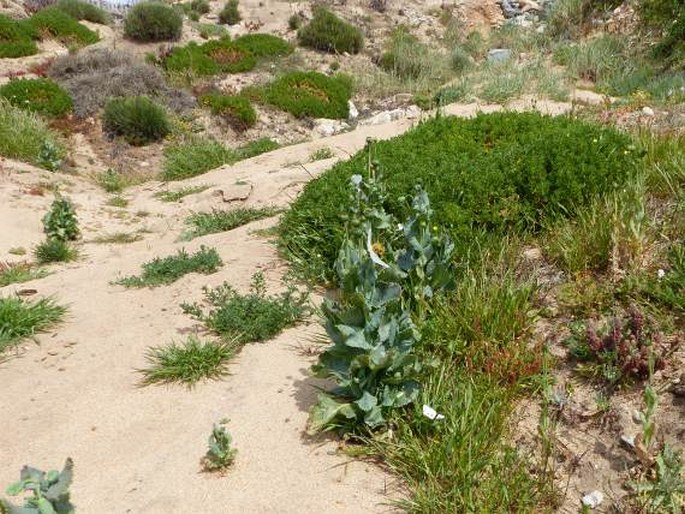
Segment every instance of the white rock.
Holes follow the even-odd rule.
[[[626,445],[631,448],[635,448],[635,436],[629,435],[621,435],[620,440]]]
[[[392,121],[392,118],[389,110],[384,112],[381,112],[367,119],[362,122],[363,125],[379,125],[389,123]]]
[[[323,119],[319,119],[315,121],[315,125],[314,129],[317,133],[323,137],[329,137],[342,132],[349,129],[351,127],[346,123],[339,120]]]
[[[414,105],[410,105],[405,111],[405,117],[409,119],[415,119],[421,116],[421,110],[418,106]]]
[[[581,501],[583,505],[592,509],[596,508],[603,502],[604,496],[602,492],[596,490],[582,497]]]
[[[655,113],[653,109],[647,106],[645,106],[644,108],[643,106],[642,113],[645,115],[651,117],[655,115]]]
[[[359,115],[359,112],[354,103],[350,100],[348,102],[348,107],[349,111],[348,120],[353,121],[357,119]]]

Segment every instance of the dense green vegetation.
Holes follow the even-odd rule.
[[[387,209],[400,217],[405,215],[408,207],[406,199],[418,182],[427,190],[441,225],[448,227],[455,238],[474,241],[483,233],[523,232],[538,229],[543,218],[567,214],[587,204],[597,195],[612,189],[628,180],[636,169],[637,152],[629,138],[617,131],[563,117],[552,118],[533,113],[525,114],[501,113],[478,116],[474,119],[442,118],[434,119],[399,137],[378,143],[374,149],[374,159],[378,160],[386,176],[393,177],[388,182],[389,195]],[[319,278],[327,277],[342,241],[343,225],[340,216],[350,206],[346,188],[351,176],[363,172],[369,155],[359,153],[348,161],[337,165],[320,177],[310,182],[283,218],[281,244],[295,264],[306,263],[310,270],[319,267]]]
[[[363,34],[358,28],[342,20],[329,10],[320,7],[315,10],[312,20],[298,31],[298,42],[303,46],[332,53],[346,53],[356,54],[363,48]]]
[[[0,96],[5,98],[14,106],[51,117],[59,117],[65,115],[71,111],[73,106],[72,100],[68,93],[60,86],[54,82],[48,79],[15,79],[0,87]]]
[[[254,126],[257,120],[257,114],[248,98],[241,96],[230,96],[217,93],[210,93],[199,97],[200,103],[209,107],[214,115],[222,116],[235,131],[242,132]]]
[[[0,14],[0,58],[14,58],[36,54],[38,50],[34,40],[38,37],[35,29],[29,22],[14,20],[4,15]]]
[[[137,97],[116,98],[109,101],[105,107],[103,118],[103,129],[113,135],[122,136],[129,144],[139,146],[163,139],[170,131],[170,124],[165,110],[146,96],[135,96]]]
[[[179,39],[182,31],[183,20],[180,14],[176,10],[162,2],[150,1],[136,4],[129,12],[125,20],[124,27],[124,33],[127,38],[137,41],[144,42],[171,41]]]
[[[39,11],[30,18],[29,22],[36,30],[39,35],[56,39],[67,46],[74,47],[80,47],[95,43],[100,40],[97,34],[78,22],[77,20],[56,6],[46,8]]]
[[[247,49],[232,42],[227,38],[209,41],[201,45],[191,42],[184,46],[175,48],[163,61],[163,65],[169,72],[191,72],[197,75],[204,76],[222,73],[237,73],[249,71],[255,67],[256,60],[253,54]]]
[[[78,20],[84,20],[104,25],[109,24],[112,20],[111,14],[99,7],[84,0],[58,0],[55,6],[67,14]]]

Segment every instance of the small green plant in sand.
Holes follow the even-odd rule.
[[[108,168],[107,170],[97,175],[96,180],[98,184],[108,193],[121,193],[126,186],[126,181],[122,174],[111,168]]]
[[[66,242],[78,239],[80,233],[74,205],[69,199],[58,195],[51,205],[50,211],[43,217],[44,232],[48,239],[54,239]]]
[[[216,272],[224,264],[215,249],[202,246],[197,252],[191,255],[181,248],[176,254],[163,258],[156,258],[142,265],[142,274],[138,276],[132,276],[119,279],[114,283],[128,287],[153,287],[171,284],[187,274],[192,273],[210,274]]]
[[[221,471],[231,466],[237,453],[237,449],[232,448],[232,437],[225,427],[222,423],[214,425],[212,432],[208,440],[208,450],[202,461],[203,468],[208,472]]]
[[[177,202],[190,195],[196,194],[202,192],[206,190],[212,186],[206,185],[200,185],[198,186],[190,186],[182,188],[177,190],[171,191],[162,191],[155,193],[154,197],[163,202]]]
[[[119,232],[110,234],[98,236],[92,241],[99,244],[128,244],[142,240],[143,236],[139,233]]]
[[[161,179],[167,181],[181,180],[202,174],[226,164],[234,163],[237,159],[236,151],[227,147],[218,141],[212,139],[193,138],[168,146],[164,150],[164,159]]]
[[[42,278],[48,275],[47,271],[41,268],[37,268],[28,263],[12,263],[14,264],[0,262],[0,288],[11,284],[27,282],[33,280]]]
[[[26,300],[20,297],[0,297],[0,352],[18,343],[23,339],[44,331],[61,322],[67,309],[48,298],[44,298],[34,301]]]
[[[0,501],[0,510],[4,505],[8,510],[8,514],[75,514],[75,507],[70,500],[70,488],[73,477],[73,462],[71,458],[67,458],[64,468],[61,472],[54,470],[46,472],[27,466],[23,467],[20,474],[20,481],[9,486],[5,492],[10,496],[18,496],[24,494],[23,505],[19,507],[8,503],[4,504]]]
[[[68,243],[58,239],[47,239],[36,246],[34,250],[34,255],[39,264],[45,264],[57,262],[68,262],[73,261],[79,258],[79,251]]]
[[[229,231],[248,223],[276,215],[281,211],[272,207],[250,208],[241,208],[230,210],[214,210],[210,212],[203,212],[191,214],[186,220],[186,224],[192,228],[183,234],[182,239],[188,240],[210,234]]]
[[[275,141],[267,137],[263,137],[249,142],[237,148],[238,160],[248,159],[278,149],[281,145]]]
[[[114,196],[113,196],[107,200],[106,205],[113,207],[120,208],[125,208],[129,205],[129,201],[127,199],[120,195],[116,195]]]
[[[329,159],[335,156],[335,153],[328,147],[322,147],[313,151],[309,156],[309,160],[312,162],[322,160]]]
[[[184,303],[180,305],[184,312],[205,325],[224,339],[240,345],[247,343],[271,339],[285,328],[293,325],[305,316],[309,311],[307,293],[298,291],[294,286],[288,286],[285,291],[277,295],[267,295],[264,277],[260,272],[253,276],[252,285],[249,293],[243,295],[227,283],[215,288],[204,287],[205,305],[198,303]]]
[[[184,342],[179,344],[175,342],[165,346],[150,347],[146,355],[149,367],[140,371],[144,376],[143,385],[178,382],[192,387],[202,380],[218,379],[227,373],[227,362],[235,354],[235,347],[229,342],[202,341],[195,336],[191,336]]]

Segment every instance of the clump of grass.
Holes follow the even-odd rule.
[[[202,174],[226,164],[234,163],[238,157],[235,151],[212,139],[193,138],[165,147],[164,154],[163,170],[160,179],[167,181],[181,180]]]
[[[119,195],[116,195],[107,200],[106,204],[109,206],[120,208],[125,208],[128,206],[129,202],[127,199]]]
[[[29,23],[25,21],[15,20],[0,14],[0,58],[15,58],[37,54],[38,48],[34,40],[38,37],[34,27]]]
[[[182,188],[178,190],[172,191],[163,191],[157,192],[154,196],[163,202],[177,202],[189,195],[197,194],[206,190],[211,186],[207,185],[200,185],[198,186],[190,186]]]
[[[48,79],[15,79],[0,87],[0,95],[8,100],[11,104],[23,109],[51,117],[60,117],[65,115],[72,110],[73,104],[71,97],[64,89],[54,82]]]
[[[83,0],[58,0],[55,6],[59,9],[77,20],[84,20],[104,25],[111,23],[112,19],[111,15],[106,11],[98,6]]]
[[[308,311],[308,295],[290,287],[284,292],[278,295],[270,296],[266,295],[265,281],[261,272],[254,275],[250,292],[243,296],[227,283],[213,289],[205,287],[203,289],[205,300],[209,307],[206,312],[203,305],[197,303],[191,304],[185,303],[181,305],[183,311],[204,324],[224,339],[240,345],[247,343],[271,339],[285,328],[293,325],[305,316]]]
[[[41,268],[36,268],[28,263],[9,264],[0,262],[0,287],[4,287],[11,284],[27,282],[33,280],[42,278],[48,275],[47,271]]]
[[[110,100],[105,107],[103,118],[103,128],[110,134],[123,137],[130,145],[141,146],[163,139],[170,131],[170,124],[165,110],[146,96],[135,96],[137,97],[119,98]]]
[[[219,38],[223,38],[228,37],[228,33],[225,27],[218,25],[206,23],[194,23],[193,26],[197,30],[199,34],[202,39]]]
[[[392,35],[388,51],[381,56],[379,63],[382,69],[403,81],[428,82],[444,82],[448,74],[448,69],[446,56],[436,54],[412,35],[404,27],[400,27]]]
[[[120,172],[118,172],[111,168],[108,168],[107,170],[97,175],[96,180],[98,184],[108,193],[121,193],[125,187],[126,181]]]
[[[67,46],[78,47],[89,45],[99,41],[99,36],[94,32],[82,25],[75,19],[71,16],[57,7],[49,7],[39,11],[32,16],[29,21],[38,33],[46,37],[53,38]]]
[[[183,20],[180,14],[173,8],[161,2],[150,1],[139,3],[133,6],[126,17],[124,24],[124,33],[126,37],[135,41],[146,42],[173,41],[181,37]]]
[[[238,0],[228,0],[222,9],[219,14],[219,21],[221,24],[234,25],[239,23],[242,18],[238,10]]]
[[[57,304],[53,299],[45,298],[34,301],[25,300],[19,297],[0,297],[0,353],[26,338],[47,330],[61,321],[66,313],[66,308]]]
[[[313,151],[309,156],[309,160],[313,162],[321,160],[329,159],[335,156],[335,153],[328,147],[322,147]]]
[[[65,150],[58,138],[36,114],[25,111],[14,106],[4,99],[0,99],[0,155],[4,157],[22,160],[38,166],[53,169],[53,164],[60,161],[65,154]],[[45,153],[49,148],[53,154]]]
[[[252,208],[241,208],[243,207],[227,211],[215,210],[208,212],[191,214],[186,220],[186,224],[193,228],[186,232],[181,236],[185,240],[189,240],[209,234],[218,233],[232,230],[248,223],[276,215],[280,211],[274,207]]]
[[[346,53],[356,54],[363,48],[363,34],[358,28],[340,19],[333,13],[327,9],[320,7],[314,10],[313,19],[298,31],[298,42],[303,46],[331,53]]]
[[[114,283],[128,287],[153,287],[171,284],[187,274],[192,273],[210,274],[215,272],[224,264],[216,250],[202,246],[195,254],[190,255],[183,249],[179,250],[177,254],[162,258],[156,258],[142,265],[142,274],[138,276],[132,276],[119,279]]]
[[[191,336],[182,344],[172,343],[166,346],[153,347],[148,350],[146,357],[149,367],[140,371],[144,376],[142,383],[145,385],[165,383],[181,383],[191,388],[203,380],[217,380],[227,373],[227,361],[235,354],[235,347],[229,343],[218,343],[211,341],[202,341],[195,336]]]
[[[45,264],[57,262],[70,262],[78,259],[79,255],[78,250],[66,242],[58,239],[47,239],[36,246],[34,250],[34,255],[39,264]]]
[[[142,240],[143,238],[141,234],[137,233],[119,232],[107,235],[98,236],[92,241],[99,244],[128,244]]]
[[[342,76],[331,77],[315,72],[302,72],[298,71],[285,74],[266,86],[260,93],[264,101],[294,115],[299,118],[306,117],[337,119],[346,119],[349,113],[348,101],[350,100],[352,91],[350,83]]]
[[[212,113],[221,117],[226,120],[230,127],[239,132],[242,132],[254,126],[257,120],[257,114],[249,99],[242,96],[230,96],[217,93],[210,93],[200,97],[200,103],[209,107]]]
[[[271,139],[266,137],[263,137],[245,144],[237,149],[238,160],[248,159],[280,148],[279,144]]]

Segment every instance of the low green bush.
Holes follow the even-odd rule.
[[[298,71],[285,74],[264,88],[260,94],[264,101],[294,115],[299,118],[306,117],[338,119],[348,118],[349,111],[348,102],[351,97],[351,85],[343,76],[331,77],[315,72],[304,72]]]
[[[257,58],[261,58],[280,57],[288,55],[293,52],[293,47],[285,40],[274,35],[262,33],[255,33],[241,36],[235,40],[235,44],[249,51]]]
[[[298,40],[300,45],[311,48],[331,53],[346,53],[356,54],[363,48],[363,34],[358,28],[342,20],[330,11],[324,8],[317,8],[310,23],[298,30]]]
[[[383,70],[404,80],[411,79],[418,79],[422,76],[430,73],[434,65],[436,59],[431,53],[428,47],[421,42],[404,28],[400,28],[393,33],[390,44],[389,50],[382,54],[379,64]]]
[[[237,159],[236,152],[217,141],[212,139],[192,139],[169,146],[164,149],[164,159],[161,179],[167,181],[181,180],[202,174],[226,164],[234,163]]]
[[[375,158],[380,162],[388,181],[388,211],[402,218],[408,209],[405,198],[419,182],[428,192],[441,225],[449,227],[456,241],[474,241],[482,232],[499,233],[540,229],[542,217],[569,215],[598,195],[620,186],[631,176],[636,168],[637,153],[630,138],[614,130],[563,117],[554,118],[533,113],[498,113],[478,116],[474,119],[438,118],[425,123],[401,136],[375,144]],[[328,278],[342,240],[343,226],[340,215],[347,207],[349,200],[345,192],[351,176],[366,170],[367,152],[360,152],[347,162],[340,163],[306,185],[303,192],[284,216],[280,228],[280,242],[287,256],[298,266],[322,278]]]
[[[24,109],[44,115],[52,117],[59,117],[71,112],[73,105],[71,97],[63,88],[54,82],[48,79],[15,79],[0,87],[0,95],[8,100],[11,104]]]
[[[229,96],[216,93],[210,93],[200,97],[200,103],[209,107],[213,114],[223,117],[234,130],[241,132],[246,130],[254,126],[257,120],[257,114],[249,100],[241,96]]]
[[[267,137],[264,137],[248,142],[237,149],[238,160],[248,159],[280,148],[279,143]]]
[[[210,5],[208,0],[192,0],[190,3],[191,10],[196,12],[200,14],[206,14],[210,12]]]
[[[234,25],[240,22],[242,18],[238,10],[238,0],[228,0],[223,8],[219,14],[219,21],[221,24]]]
[[[108,24],[112,21],[112,17],[108,12],[101,8],[84,0],[57,0],[59,1],[54,5],[59,9],[77,20],[84,20],[104,25]]]
[[[165,110],[145,96],[116,98],[109,101],[105,107],[103,117],[103,127],[109,134],[124,137],[129,144],[139,146],[163,139],[170,131],[170,124]]]
[[[249,71],[255,67],[256,59],[250,51],[232,42],[227,38],[209,41],[201,45],[192,42],[185,46],[174,49],[163,62],[164,68],[172,72],[190,72],[203,76],[207,76],[222,73],[237,73]]]
[[[82,25],[74,18],[57,7],[49,7],[39,11],[30,18],[29,22],[41,36],[48,38],[53,38],[59,41],[66,46],[73,46],[80,47],[95,43],[99,40],[99,35]]]
[[[0,14],[0,58],[16,58],[36,54],[38,49],[34,41],[37,37],[37,33],[32,25],[25,21],[21,21],[12,19]]]
[[[181,15],[173,8],[161,2],[153,1],[136,4],[129,12],[124,23],[124,35],[131,40],[142,42],[173,41],[180,38],[182,31],[183,20]]]
[[[14,106],[6,99],[0,97],[0,156],[13,159],[17,159],[49,169],[53,169],[58,166],[61,159],[65,153],[65,149],[57,137],[35,113],[25,111]]]

